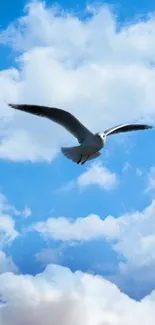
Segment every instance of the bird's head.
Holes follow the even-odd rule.
[[[106,140],[106,136],[105,133],[101,132],[96,133],[96,136],[99,137],[102,143],[105,144]]]

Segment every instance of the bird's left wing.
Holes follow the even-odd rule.
[[[123,125],[118,125],[109,129],[108,129],[105,131],[104,132],[106,136],[119,133],[124,132],[134,131],[141,130],[152,129],[153,127],[149,125],[145,124],[121,124]]]
[[[7,104],[11,107],[15,109],[36,115],[48,118],[54,122],[58,123],[59,124],[68,130],[72,135],[76,137],[79,143],[82,143],[86,137],[90,135],[93,136],[93,134],[74,116],[70,113],[62,109],[51,107],[37,105],[19,104]]]

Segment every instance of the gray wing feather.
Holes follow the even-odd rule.
[[[107,135],[106,136],[119,133],[124,132],[135,131],[139,130],[152,129],[153,127],[149,125],[145,124],[121,124],[123,125],[118,125],[109,129],[103,132]]]
[[[11,107],[15,109],[36,115],[40,116],[45,117],[59,124],[69,131],[72,135],[76,137],[79,143],[82,143],[87,136],[89,135],[93,135],[79,120],[70,113],[64,110],[58,108],[43,106],[38,105],[18,104],[7,104]]]

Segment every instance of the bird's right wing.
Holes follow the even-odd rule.
[[[118,133],[125,132],[140,130],[150,129],[154,128],[152,126],[145,124],[121,124],[123,125],[118,125],[109,129],[105,131],[104,132],[106,136]]]
[[[18,104],[7,104],[11,107],[15,109],[36,115],[48,118],[54,122],[55,122],[59,124],[68,130],[72,135],[76,137],[79,143],[81,144],[87,136],[93,135],[79,120],[70,113],[64,110],[58,108],[43,106],[38,105]]]

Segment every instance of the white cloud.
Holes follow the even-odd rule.
[[[30,208],[26,206],[22,212],[21,215],[22,213],[22,215],[25,219],[31,216],[32,212]]]
[[[49,265],[43,273],[35,276],[25,275],[16,275],[9,273],[0,275],[0,295],[5,302],[0,309],[0,324],[3,325],[33,325],[53,324],[66,325],[75,325],[79,324],[92,325],[136,325],[140,323],[143,325],[154,325],[155,313],[154,303],[155,299],[155,294],[154,292],[149,296],[139,302],[131,299],[120,291],[116,286],[101,277],[85,274],[79,271],[72,273],[69,269],[61,267],[57,265]]]
[[[0,247],[7,243],[9,243],[13,241],[18,235],[18,233],[15,228],[15,223],[11,216],[3,214],[4,215],[0,214]]]
[[[146,285],[151,286],[155,283],[154,267],[155,263],[155,235],[154,231],[155,227],[155,220],[154,216],[155,210],[155,200],[153,200],[151,204],[142,211],[137,211],[123,215],[117,218],[109,216],[103,219],[96,215],[90,215],[84,218],[78,218],[75,220],[70,220],[64,217],[54,218],[50,218],[43,222],[39,222],[33,225],[31,230],[38,231],[43,237],[55,240],[60,240],[64,242],[83,241],[93,240],[99,238],[108,241],[112,246],[114,250],[118,255],[119,261],[123,258],[124,262],[120,262],[119,269],[122,279],[116,279],[120,282],[124,277],[136,280],[141,285],[143,282],[142,292]],[[101,247],[101,254],[102,252],[102,245]]]
[[[15,216],[17,217],[22,216],[25,218],[29,216],[30,216],[31,212],[30,208],[26,207],[25,209],[20,211],[15,208],[14,206],[9,203],[6,197],[3,193],[0,193],[0,248],[4,246],[2,245],[9,244],[18,236],[19,236],[19,232],[16,229],[16,223],[14,218]]]
[[[103,191],[104,190],[108,191],[116,188],[118,184],[118,177],[115,173],[111,172],[108,168],[104,167],[102,163],[100,162],[95,162],[88,167],[85,172],[82,173],[76,180],[72,180],[70,181],[66,184],[58,189],[58,191],[70,191],[76,187],[84,189],[85,188],[89,186],[95,185],[100,187]]]
[[[154,232],[155,226],[155,221],[154,217],[155,209],[155,200],[153,200],[151,204],[142,211],[136,211],[132,213],[129,213],[124,216],[122,216],[115,220],[117,227],[120,230],[114,235],[114,239],[118,241],[114,245],[115,250],[123,254],[126,259],[129,266],[134,268],[149,265],[155,262],[155,236]]]
[[[31,215],[31,213],[32,213],[30,208],[26,206],[23,210],[20,210],[22,211],[16,209],[13,205],[9,204],[9,203],[6,197],[3,193],[0,193],[0,211],[7,212],[8,212],[13,215],[16,216],[22,216],[26,217]]]
[[[15,207],[9,204],[7,199],[3,193],[0,193],[0,274],[6,272],[10,271],[14,272],[18,272],[18,269],[14,263],[11,256],[7,257],[5,253],[1,250],[5,245],[9,244],[13,243],[12,242],[19,234],[15,227],[15,222],[12,217],[12,215],[18,215],[19,211],[15,209]]]
[[[142,211],[137,211],[115,218],[113,216],[109,216],[103,219],[94,214],[88,216],[83,218],[78,218],[75,220],[70,220],[64,217],[52,218],[48,218],[46,221],[38,222],[32,226],[31,230],[35,230],[39,232],[44,236],[53,239],[65,241],[74,240],[91,240],[97,238],[102,237],[114,242],[114,247],[117,252],[121,252],[128,261],[134,265],[138,265],[147,263],[155,259],[155,234],[154,236],[155,222],[154,214],[155,208],[155,201],[152,201],[151,205],[147,207]]]
[[[96,185],[103,189],[108,190],[115,188],[118,182],[118,180],[116,174],[111,172],[105,167],[100,163],[94,163],[83,173],[78,177],[77,182],[80,187],[85,187],[91,185]]]
[[[10,205],[6,197],[3,193],[0,193],[0,211],[6,212],[7,211],[11,211],[11,212],[15,214],[13,215],[18,215],[20,213],[14,206]]]
[[[155,29],[155,19],[154,14],[144,21],[131,23],[117,31],[117,20],[108,7],[100,7],[98,11],[94,10],[93,16],[83,22],[76,15],[72,15],[56,9],[47,9],[43,3],[36,2],[28,4],[26,14],[0,34],[0,41],[14,48],[19,68],[12,68],[0,72],[0,117],[2,117],[0,135],[2,136],[0,148],[0,157],[15,160],[24,160],[28,159],[32,161],[43,160],[51,161],[58,153],[58,149],[61,145],[74,143],[74,139],[62,128],[47,120],[12,111],[5,103],[9,102],[23,102],[59,106],[72,112],[94,131],[102,130],[115,124],[134,121],[155,121],[155,114],[154,110],[155,102],[155,69],[154,65],[155,49],[154,41]]]
[[[0,193],[0,246],[1,248],[4,244],[12,242],[18,235],[18,233],[15,228],[15,222],[12,217],[12,215],[20,214],[18,213],[20,212],[13,207],[15,206],[12,206],[8,203],[7,199],[3,193]]]
[[[117,225],[114,218],[110,216],[105,219],[106,220],[102,220],[96,215],[92,214],[87,217],[83,218],[78,218],[74,221],[68,219],[64,217],[54,218],[49,218],[44,222],[39,222],[35,224],[31,227],[31,230],[37,230],[41,235],[52,239],[66,241],[70,241],[75,240],[79,241],[84,240],[91,240],[100,237],[113,237],[117,231]]]

